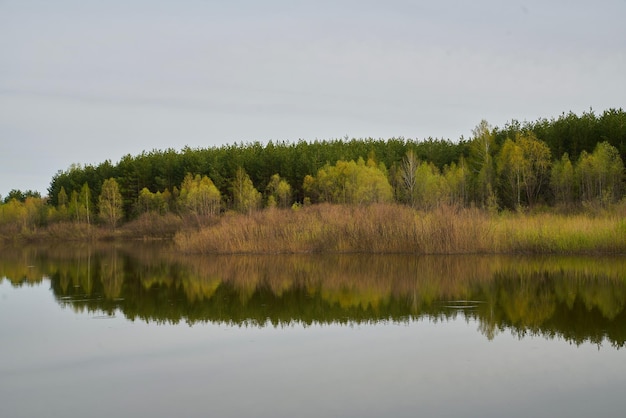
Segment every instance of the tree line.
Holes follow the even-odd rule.
[[[430,138],[422,141],[402,138],[380,139],[343,139],[306,142],[237,143],[218,147],[157,150],[124,156],[116,165],[108,160],[96,165],[74,165],[55,174],[43,199],[37,192],[13,190],[0,202],[0,224],[20,223],[25,227],[59,221],[106,224],[114,228],[119,222],[135,219],[145,212],[209,218],[229,209],[247,213],[265,206],[285,207],[322,202],[353,204],[396,201],[423,210],[442,204],[516,210],[536,206],[581,207],[585,205],[607,206],[617,202],[624,197],[624,159],[626,155],[626,112],[610,108],[598,116],[591,110],[579,116],[570,112],[554,119],[520,123],[514,120],[499,128],[481,120],[469,139],[461,138],[457,141]]]

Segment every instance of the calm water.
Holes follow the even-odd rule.
[[[626,412],[626,257],[549,258],[491,257],[333,256],[179,257],[161,247],[145,246],[3,249],[0,253],[0,417],[214,416],[219,417],[381,417],[459,417],[619,417]]]

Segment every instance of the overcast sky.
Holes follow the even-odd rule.
[[[237,142],[365,137],[446,138],[468,137],[482,118],[499,127],[509,121],[557,117],[562,113],[626,107],[626,0],[511,1],[491,0],[457,1],[359,0],[307,1],[289,0],[171,1],[147,0],[0,0],[0,195],[5,196],[11,188],[38,190],[44,195],[53,175],[75,163],[97,164],[109,158],[115,164],[122,156],[155,149],[216,146]]]

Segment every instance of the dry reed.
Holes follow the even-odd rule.
[[[492,215],[478,209],[443,206],[428,212],[421,212],[398,204],[377,204],[365,206],[355,206],[320,204],[294,210],[286,209],[269,209],[248,215],[226,214],[215,224],[196,231],[178,232],[174,239],[177,249],[187,253],[233,254],[238,253],[317,253],[334,252],[442,254],[495,253],[626,253],[626,219],[619,216],[592,217],[583,215],[570,216],[551,214],[521,215]]]

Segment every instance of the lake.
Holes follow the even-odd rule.
[[[626,414],[626,257],[564,257],[353,255],[180,256],[162,244],[26,247],[0,249],[0,417],[109,417],[113,416],[190,417],[416,417],[614,417]]]

